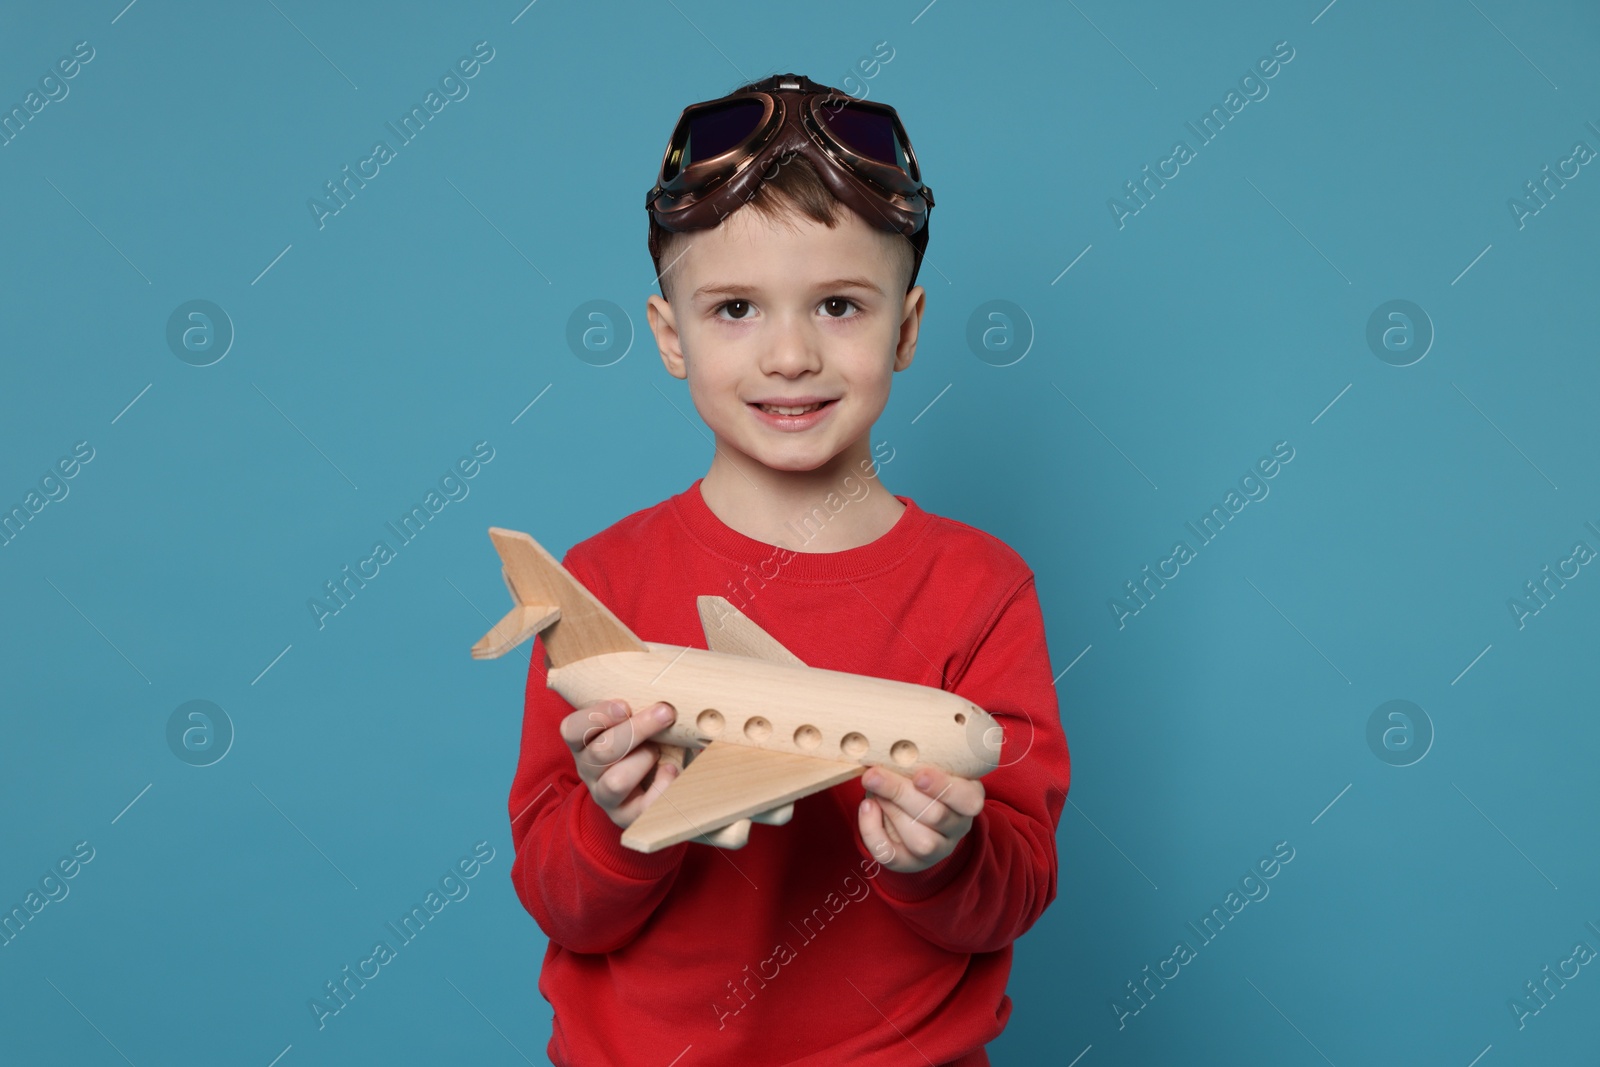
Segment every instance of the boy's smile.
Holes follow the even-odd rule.
[[[668,261],[667,288],[672,300],[650,295],[647,315],[669,374],[687,379],[694,405],[715,434],[717,451],[701,489],[708,495],[731,487],[742,473],[747,484],[770,487],[781,502],[800,502],[813,491],[825,492],[870,455],[869,432],[887,403],[892,375],[912,363],[925,294],[920,286],[905,292],[905,268],[892,243],[905,239],[870,227],[842,205],[835,228],[794,212],[779,221],[753,210],[737,210],[716,228],[687,234]]]

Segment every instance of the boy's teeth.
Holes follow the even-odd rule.
[[[769,413],[790,416],[800,415],[818,408],[823,405],[819,402],[804,406],[796,407],[777,406],[765,404],[759,405],[763,410]]]

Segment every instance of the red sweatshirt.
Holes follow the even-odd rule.
[[[796,1067],[986,1065],[985,1044],[1002,1032],[1013,1006],[1005,991],[1015,941],[1057,896],[1055,832],[1068,790],[1070,767],[1032,571],[1005,543],[966,524],[926,513],[911,500],[893,528],[870,544],[834,553],[791,552],[745,536],[722,523],[705,504],[696,481],[688,490],[627,517],[567,552],[563,565],[642,640],[706,649],[695,599],[700,594],[722,595],[808,665],[928,685],[958,693],[993,714],[1006,733],[1000,768],[983,777],[985,807],[951,855],[923,872],[900,873],[878,864],[860,838],[856,813],[864,791],[859,777],[797,801],[788,825],[753,825],[745,848],[729,851],[690,841],[646,855],[620,845],[620,830],[591,798],[557,729],[573,707],[546,686],[544,648],[536,638],[528,677],[520,758],[508,801],[516,854],[511,873],[517,894],[549,939],[538,987],[555,1011],[548,1056],[558,1065],[605,1067],[792,1064]],[[823,523],[852,501],[835,494],[812,520]]]

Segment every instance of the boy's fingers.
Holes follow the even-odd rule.
[[[975,818],[982,810],[985,793],[981,780],[953,775],[937,767],[929,766],[919,770],[911,776],[912,786],[921,794],[931,799],[936,799],[959,818]]]
[[[887,831],[898,836],[901,849],[918,860],[924,860],[945,845],[949,839],[944,833],[922,821],[917,821],[899,805],[891,803],[884,805],[884,819]]]
[[[636,723],[638,716],[630,716],[604,728],[586,732],[587,742],[576,752],[575,757],[579,762],[593,768],[602,769],[619,761],[635,750],[640,740]]]
[[[658,750],[654,744],[645,744],[612,763],[591,784],[590,791],[597,803],[607,810],[618,809],[635,790],[657,760]]]
[[[642,796],[640,807],[641,812],[650,806],[667,788],[677,777],[680,772],[674,764],[668,763],[658,763],[654,779],[650,787]]]
[[[621,702],[600,702],[573,711],[562,720],[559,732],[573,753],[579,752],[605,730],[621,720],[626,711],[626,705]]]
[[[676,778],[678,772],[674,765],[658,761],[654,763],[655,773],[648,789],[642,791],[634,790],[635,794],[619,805],[613,811],[614,821],[625,828],[633,823],[661,794]]]
[[[914,781],[880,766],[874,766],[863,777],[864,787],[870,792],[886,799],[890,807],[905,814],[907,819],[947,835],[959,829],[963,822],[975,817],[982,807],[984,794],[981,782],[956,776],[932,767],[919,770],[914,776]]]
[[[568,739],[569,748],[573,746],[572,734],[581,728],[574,754],[579,762],[591,767],[600,768],[613,764],[670,724],[676,716],[671,706],[661,703],[651,704],[632,716],[626,716],[627,705],[621,701],[607,702],[613,710],[607,711],[602,704],[575,712],[563,722],[563,737]]]
[[[887,866],[894,860],[898,851],[888,838],[882,813],[882,804],[868,798],[861,806],[858,815],[858,826],[863,842],[877,862]]]

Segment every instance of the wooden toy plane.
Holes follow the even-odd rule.
[[[470,649],[474,659],[495,659],[542,632],[548,663],[547,685],[576,708],[608,698],[626,700],[632,713],[662,701],[677,709],[676,722],[654,736],[665,760],[682,772],[622,834],[622,844],[646,854],[689,839],[733,849],[746,844],[752,820],[781,826],[792,817],[794,801],[861,774],[869,764],[881,764],[908,775],[929,764],[963,777],[979,777],[999,767],[1002,731],[989,713],[954,693],[918,684],[810,667],[720,596],[698,596],[697,604],[709,650],[641,641],[532,537],[523,532],[491,527],[488,532],[503,562],[503,576],[516,606]]]

